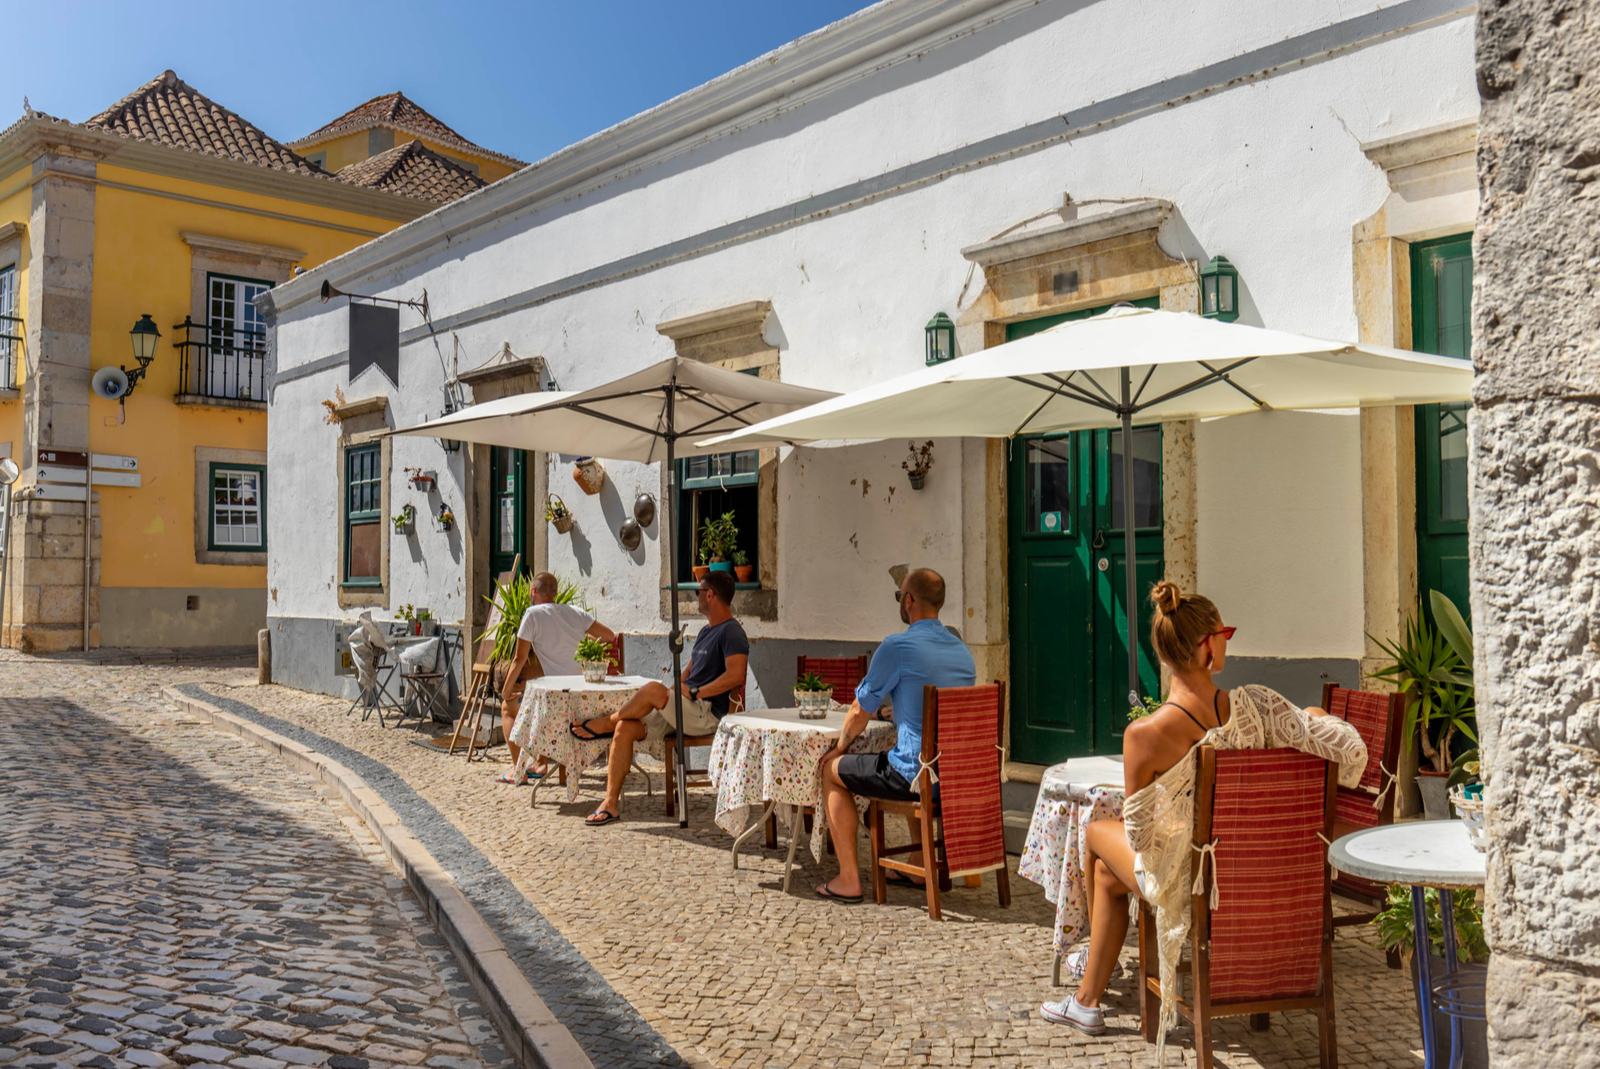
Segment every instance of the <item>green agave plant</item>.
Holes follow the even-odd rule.
[[[1371,674],[1371,678],[1387,679],[1410,698],[1402,731],[1404,748],[1409,751],[1413,739],[1420,739],[1424,754],[1437,772],[1451,772],[1450,747],[1458,732],[1476,744],[1474,684],[1472,672],[1472,633],[1452,602],[1437,591],[1430,591],[1430,598],[1439,627],[1435,628],[1418,612],[1407,621],[1405,633],[1400,642],[1390,643],[1368,635],[1392,660],[1391,664]]]
[[[523,616],[532,603],[532,581],[530,575],[520,575],[507,584],[500,584],[497,579],[494,594],[485,595],[485,600],[499,608],[500,614],[495,626],[479,636],[478,642],[492,634],[494,643],[492,657],[493,662],[509,662],[515,655],[518,628]],[[563,581],[559,585],[555,601],[559,604],[580,604],[577,584]]]

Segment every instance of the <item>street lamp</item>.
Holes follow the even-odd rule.
[[[137,367],[130,371],[123,367],[127,380],[127,386],[122,394],[123,398],[130,393],[147,372],[148,366],[154,359],[158,343],[161,335],[150,314],[144,313],[129,332],[135,358],[138,363]]]
[[[954,358],[954,324],[945,313],[939,312],[925,325],[926,351],[925,363],[930,366],[944,362]]]
[[[1212,258],[1200,271],[1202,306],[1201,313],[1203,318],[1211,318],[1226,322],[1235,322],[1238,318],[1237,293],[1238,271],[1226,257],[1218,255]]]

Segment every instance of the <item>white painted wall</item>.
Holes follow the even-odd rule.
[[[1331,337],[1355,337],[1350,228],[1384,202],[1389,188],[1358,144],[1476,114],[1470,17],[1406,31],[1072,138],[894,192],[858,206],[585,287],[460,328],[465,367],[483,361],[507,338],[518,355],[543,355],[563,389],[590,387],[673,354],[655,323],[759,298],[774,302],[767,334],[779,344],[785,381],[837,390],[867,385],[920,367],[923,323],[937,310],[959,315],[983,284],[958,251],[1072,197],[1164,197],[1178,207],[1161,238],[1170,252],[1197,261],[1225,253],[1242,271],[1244,321]],[[1037,6],[1000,4],[1004,19],[711,138],[676,146],[543,205],[510,210],[486,230],[455,232],[446,224],[562,165],[559,156],[279,289],[279,373],[344,349],[343,308],[302,299],[326,276],[342,287],[406,297],[427,288],[436,320],[664,246],[1065,113],[1351,18],[1334,0],[1241,3],[1224,19],[1202,4],[1050,1]],[[1361,647],[1359,451],[1354,417],[1275,415],[1203,426],[1199,435],[1201,585],[1242,629],[1235,649],[1246,654],[1357,656]],[[933,565],[952,581],[946,621],[981,631],[989,622],[965,612],[958,576],[965,538],[958,443],[940,442],[927,490],[912,494],[899,467],[904,442],[786,455],[780,468],[780,620],[749,625],[753,635],[875,639],[897,624],[885,569],[896,563]],[[332,428],[320,425],[322,401],[345,376],[340,367],[278,386],[269,420],[274,500],[304,503],[272,514],[271,614],[334,618],[336,511]],[[616,629],[659,633],[657,529],[634,556],[622,552],[601,498],[583,498],[560,471],[551,482],[575,510],[582,539],[553,536],[552,570],[580,580],[590,601]],[[403,539],[392,544],[392,603],[426,602],[455,619],[461,608],[460,538],[421,531],[415,564]],[[403,347],[402,389],[388,389],[397,424],[438,414],[441,367],[430,342]],[[430,441],[396,441],[395,501],[406,499],[399,469],[420,460],[440,470],[445,498],[460,505],[459,472]],[[608,465],[622,502],[658,478],[635,465]],[[449,234],[421,252],[388,253],[421,231]],[[348,398],[381,391],[374,371],[344,393]],[[628,134],[626,125],[572,151],[592,151]],[[981,493],[981,467],[968,465],[966,494]],[[938,6],[909,0],[883,9]]]

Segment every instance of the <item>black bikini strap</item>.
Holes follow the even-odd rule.
[[[1172,705],[1178,708],[1195,723],[1198,728],[1205,732],[1209,730],[1188,710],[1180,704],[1174,701],[1168,701],[1161,704],[1166,705]]]

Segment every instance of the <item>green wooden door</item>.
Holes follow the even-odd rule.
[[[1051,764],[1074,756],[1119,752],[1127,708],[1120,429],[1023,436],[1008,443],[1008,584],[1011,654],[1011,758],[1021,762]],[[1142,594],[1163,571],[1160,479],[1161,431],[1159,425],[1134,429],[1137,582]],[[1159,673],[1148,645],[1148,607],[1140,597],[1141,678],[1148,693],[1155,693]],[[1100,308],[1008,324],[1007,341],[1026,336],[1067,320],[1086,317]],[[1159,307],[1156,297],[1136,302],[1138,306]]]
[[[523,556],[518,571],[525,574],[530,570],[531,556],[525,551],[526,481],[526,453],[522,450],[503,447],[491,447],[490,486],[492,516],[490,566],[492,575],[498,577],[511,569],[519,553]]]
[[[1430,590],[1440,590],[1465,614],[1469,614],[1467,532],[1467,418],[1471,405],[1464,402],[1418,406],[1416,410],[1417,532],[1418,585],[1423,611],[1431,617]],[[1415,349],[1464,359],[1470,358],[1472,262],[1470,234],[1412,245],[1413,339]]]

